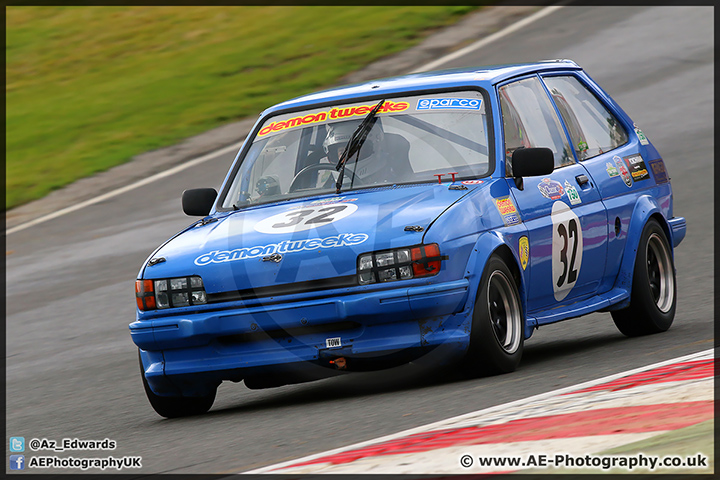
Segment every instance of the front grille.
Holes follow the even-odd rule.
[[[264,298],[334,289],[358,286],[357,275],[346,276],[316,280],[307,281],[253,288],[235,291],[215,293],[207,293],[207,304],[235,301],[252,300]]]

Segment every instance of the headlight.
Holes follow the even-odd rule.
[[[448,256],[441,256],[438,244],[430,244],[411,247],[367,253],[359,256],[357,266],[358,282],[362,285],[374,283],[401,280],[435,275],[440,272],[441,260],[446,260]]]
[[[207,302],[207,297],[201,277],[197,276],[152,280],[136,280],[136,299],[138,308],[142,311],[167,308],[206,304]]]

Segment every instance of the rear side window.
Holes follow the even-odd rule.
[[[507,173],[511,175],[511,160],[512,154],[517,148],[540,147],[548,147],[554,152],[555,168],[574,163],[574,158],[559,119],[545,90],[537,77],[532,77],[508,84],[499,88],[499,96],[503,119],[503,126],[505,142],[506,164],[509,168]]]
[[[554,77],[544,77],[543,79],[554,100],[569,131],[578,160],[585,160],[616,148],[628,142],[627,134],[618,120],[593,94],[573,76],[556,76]]]

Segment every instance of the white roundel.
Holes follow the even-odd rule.
[[[557,302],[563,300],[575,285],[580,272],[583,250],[582,228],[578,217],[564,201],[556,201],[552,208],[552,277],[554,296]]]
[[[299,208],[287,211],[267,218],[257,223],[253,228],[259,232],[269,234],[279,234],[295,232],[318,228],[346,217],[350,215],[358,209],[358,205],[350,203],[318,205]]]

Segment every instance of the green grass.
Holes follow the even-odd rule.
[[[679,468],[657,467],[652,471],[646,468],[637,467],[632,470],[617,467],[606,470],[598,468],[539,468],[523,470],[514,473],[534,474],[528,478],[542,478],[549,473],[555,475],[593,474],[597,473],[612,474],[626,474],[630,473],[639,474],[710,474],[714,472],[714,419],[694,425],[656,435],[644,440],[616,447],[592,455],[595,456],[628,456],[637,459],[641,452],[646,458],[651,456],[661,458],[672,455],[683,457],[697,463],[696,454],[702,454],[708,458],[708,467],[687,467]]]
[[[174,143],[198,133],[258,113],[272,104],[337,83],[342,76],[375,60],[418,43],[430,30],[456,21],[474,7],[429,6],[385,7],[38,7],[6,7],[6,209],[43,197],[54,189],[129,160],[134,155]]]

